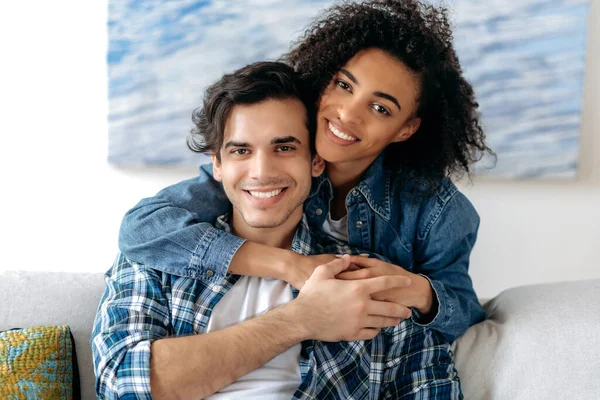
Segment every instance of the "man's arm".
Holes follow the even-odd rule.
[[[369,340],[379,333],[380,328],[396,325],[401,317],[405,317],[401,308],[391,303],[379,302],[370,299],[371,293],[387,288],[410,284],[404,277],[384,277],[353,283],[336,280],[335,275],[349,266],[348,258],[318,267],[296,299],[262,315],[233,326],[207,334],[154,341],[152,345],[151,373],[152,393],[155,399],[203,398],[212,394],[250,372],[260,367],[273,358],[303,340],[314,339],[326,341],[355,340]]]
[[[151,399],[150,384],[150,351],[152,342],[172,334],[169,305],[163,290],[161,279],[155,271],[138,264],[131,263],[121,253],[116,259],[112,267],[105,275],[106,287],[98,308],[91,336],[91,343],[96,381],[96,394],[101,398],[108,400],[115,400],[123,398],[134,399]]]
[[[163,339],[153,342],[151,348],[151,386],[153,399],[198,399],[211,395],[245,375],[259,368],[277,355],[282,353],[301,341],[308,339],[308,331],[296,323],[299,312],[297,305],[293,301],[262,315],[224,329],[205,334]]]
[[[388,339],[389,343],[383,373],[384,384],[381,389],[380,398],[387,399],[414,398],[456,400],[463,398],[461,391],[459,378],[450,353],[449,347],[439,335],[432,334],[424,328],[417,325],[406,325],[408,322],[393,328]]]
[[[358,282],[344,282],[335,279],[335,275],[348,266],[348,260],[338,260],[318,268],[295,300],[263,315],[225,329],[207,334],[168,339],[170,313],[160,279],[156,272],[141,265],[130,263],[121,256],[107,276],[107,289],[101,303],[92,336],[92,344],[97,380],[97,393],[108,399],[127,397],[144,399],[149,398],[197,398],[208,396],[260,366],[295,344],[308,338],[329,341],[369,339],[375,336],[381,327],[397,325],[404,311],[392,303],[378,302],[370,299],[371,293],[397,286],[404,286],[409,283],[402,277],[384,277]]]

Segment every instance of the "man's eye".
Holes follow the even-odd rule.
[[[246,149],[236,149],[231,152],[233,154],[240,155],[244,155],[248,154],[248,150]]]
[[[374,110],[379,113],[383,115],[390,115],[389,111],[387,109],[380,105],[376,104],[374,104],[373,107]]]
[[[294,149],[294,148],[290,146],[285,146],[285,145],[283,146],[279,146],[277,149],[277,151],[283,152],[287,152],[295,150]]]

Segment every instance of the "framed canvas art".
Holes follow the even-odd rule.
[[[206,156],[194,153],[187,148],[185,139],[191,127],[191,112],[202,104],[204,89],[223,74],[255,61],[276,59],[301,37],[305,27],[333,2],[329,0],[213,0],[191,1],[177,0],[146,2],[122,0],[109,2],[109,49],[107,58],[109,74],[109,162],[119,166],[152,164],[197,165],[209,161]],[[588,0],[525,0],[521,1],[487,0],[457,0],[446,4],[454,26],[455,46],[466,77],[474,87],[489,145],[499,155],[495,168],[487,168],[490,160],[484,159],[476,169],[479,174],[515,179],[572,178],[577,173],[585,59]]]

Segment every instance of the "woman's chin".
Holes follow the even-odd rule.
[[[334,163],[350,161],[353,157],[352,152],[348,151],[348,149],[341,146],[336,145],[327,141],[327,139],[322,141],[317,138],[316,145],[316,153],[328,163]]]
[[[341,150],[333,148],[329,146],[325,146],[319,147],[318,145],[317,150],[317,154],[323,158],[327,163],[332,164],[348,161],[348,155],[343,153]]]

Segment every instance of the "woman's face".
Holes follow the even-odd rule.
[[[352,58],[337,72],[321,97],[317,119],[316,149],[319,155],[328,162],[340,167],[346,163],[354,171],[364,171],[390,143],[407,140],[420,126],[420,118],[415,117],[420,87],[418,75],[409,70],[402,62],[387,53],[377,49],[368,49],[358,53]]]

